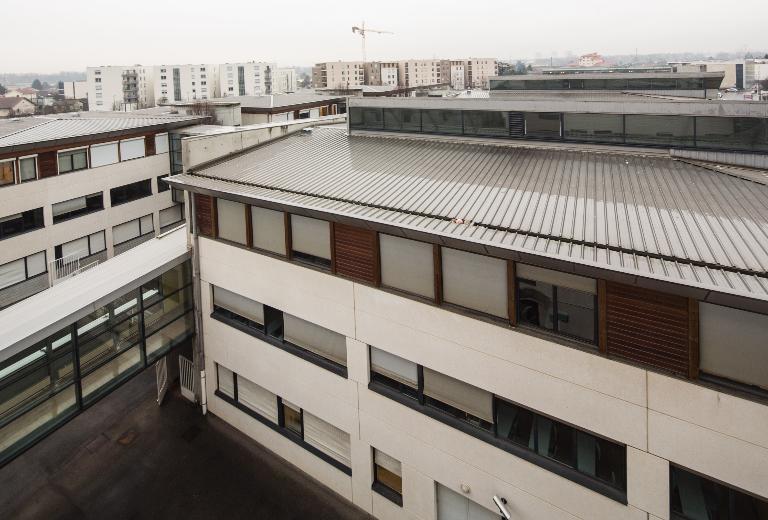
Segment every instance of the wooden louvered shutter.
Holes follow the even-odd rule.
[[[206,236],[213,237],[215,236],[214,210],[214,201],[213,197],[207,195],[195,194],[194,196],[196,216],[196,224],[198,233]]]
[[[42,152],[38,156],[38,165],[39,177],[43,178],[55,176],[58,174],[58,168],[57,161],[58,159],[56,151]]]
[[[374,285],[379,285],[379,260],[377,233],[373,231],[336,223],[334,227],[334,238],[335,270],[337,274],[351,278]]]
[[[607,352],[609,356],[641,363],[689,377],[694,377],[695,369],[691,360],[695,358],[694,350],[696,345],[690,330],[692,322],[689,312],[689,303],[687,298],[622,284],[609,282],[606,285],[606,328],[605,337]]]
[[[151,156],[156,154],[155,135],[148,135],[144,137],[145,141],[145,156]]]

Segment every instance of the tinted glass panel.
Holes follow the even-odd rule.
[[[689,116],[661,116],[639,115],[626,115],[625,120],[626,142],[637,144],[664,145],[694,146],[694,118]]]
[[[564,135],[566,139],[600,142],[623,142],[623,118],[621,115],[605,114],[588,114],[566,113],[564,116]]]
[[[518,280],[519,307],[518,314],[518,319],[520,322],[552,330],[554,327],[553,317],[554,309],[554,299],[553,286],[544,282],[536,281]]]
[[[508,135],[508,124],[505,112],[495,111],[464,111],[464,133],[468,135],[480,135],[503,136]]]
[[[421,111],[408,109],[388,109],[384,109],[384,129],[416,132],[421,131]]]
[[[460,111],[452,110],[422,110],[422,127],[424,132],[435,133],[458,134],[462,134],[462,116]]]
[[[671,464],[670,469],[670,507],[673,519],[698,520],[768,520],[768,501],[751,496],[744,492],[705,478]]]
[[[560,113],[525,113],[526,136],[530,137],[549,138],[560,138]]]
[[[734,149],[764,151],[768,151],[768,120],[755,118],[700,117],[696,117],[696,142],[698,147],[721,149]]]
[[[557,330],[562,333],[574,336],[590,341],[595,341],[595,318],[596,314],[595,309],[595,295],[563,287],[557,287]]]

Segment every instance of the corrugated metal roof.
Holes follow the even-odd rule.
[[[143,128],[171,123],[197,120],[198,116],[135,117],[108,117],[96,118],[92,117],[80,118],[71,116],[57,119],[41,119],[42,123],[0,136],[0,148],[51,141],[119,131]]]
[[[768,186],[669,158],[631,154],[471,143],[455,141],[360,135],[348,136],[344,130],[319,127],[309,134],[288,137],[175,179],[189,185],[281,201],[362,218],[452,235],[457,238],[601,265],[703,285],[768,296]],[[453,224],[455,218],[464,219],[472,225]]]

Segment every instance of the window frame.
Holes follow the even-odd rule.
[[[89,146],[83,146],[79,147],[66,149],[56,151],[56,155],[57,175],[67,174],[88,169],[90,168],[90,161]],[[74,162],[71,158],[73,154],[82,150],[85,154],[86,164],[83,168],[74,169]],[[70,157],[70,161],[72,165],[72,169],[61,172],[61,158],[62,154]]]
[[[11,177],[10,182],[0,184],[0,187],[11,186],[17,184],[17,158],[11,158],[9,159],[4,159],[0,160],[0,165],[6,164],[6,163],[10,164],[11,168]]]
[[[86,207],[80,209],[57,215],[52,215],[52,222],[54,225],[60,223],[93,213],[99,212],[104,210],[104,195],[102,191],[90,194],[84,196]],[[91,207],[88,200],[94,200],[97,196],[99,199],[99,204],[95,206]],[[75,197],[75,198],[57,202],[52,204],[52,208],[58,204],[78,199],[79,197]]]
[[[149,178],[110,188],[109,194],[110,206],[115,207],[130,203],[141,199],[153,196],[152,187],[152,179]],[[121,194],[127,191],[133,192],[129,196],[129,197],[122,200],[115,201],[115,193]],[[146,187],[144,186],[147,185],[149,189],[148,193],[143,189],[139,192],[138,189]],[[144,193],[136,197],[136,193]],[[137,191],[134,192],[134,186]],[[125,196],[122,194],[121,198]]]
[[[377,493],[400,507],[403,507],[402,478],[402,474],[400,475],[401,483],[401,491],[399,492],[378,479],[377,468],[380,467],[376,462],[376,451],[383,453],[393,459],[395,458],[388,455],[374,446],[371,446],[372,479],[371,489]],[[402,461],[398,461],[401,465],[402,469]]]
[[[38,252],[27,255],[23,257],[0,264],[0,267],[19,261],[23,261],[24,265],[24,279],[13,283],[4,287],[0,287],[0,292],[23,283],[35,278],[48,274],[48,266],[47,251],[43,250]],[[29,258],[41,253],[42,253],[44,257],[45,270],[37,274],[30,276],[29,273]]]
[[[17,173],[18,183],[21,184],[32,181],[39,180],[38,154],[32,154],[18,157],[18,163],[17,167],[18,171]],[[35,166],[35,176],[33,179],[29,179],[23,180],[21,177],[21,160],[33,159]]]

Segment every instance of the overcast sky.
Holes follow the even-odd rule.
[[[38,0],[32,4],[19,0],[2,0],[4,13],[19,13],[0,31],[0,72],[55,72],[63,70],[83,70],[86,66],[140,64],[213,63],[257,60],[277,61],[281,65],[310,65],[319,61],[361,59],[360,38],[350,31],[364,19],[369,28],[394,31],[394,35],[368,35],[368,59],[390,59],[470,56],[508,58],[542,57],[586,53],[619,54],[669,52],[751,51],[768,48],[768,0],[745,0],[735,3],[707,0],[643,0],[634,2],[583,0],[465,0],[311,1],[305,0],[268,2],[256,0],[199,1],[143,0]]]

